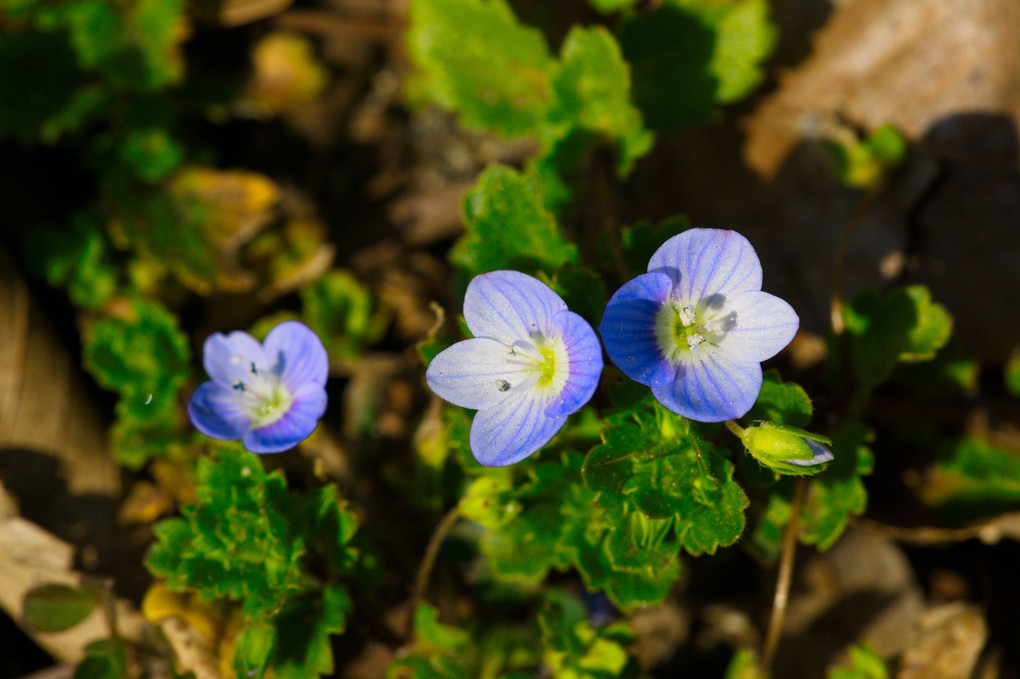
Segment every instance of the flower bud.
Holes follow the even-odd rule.
[[[744,430],[740,437],[748,452],[762,464],[780,473],[794,475],[809,475],[822,470],[822,465],[833,460],[833,454],[827,446],[831,441],[825,437],[805,431],[799,428],[763,422]]]

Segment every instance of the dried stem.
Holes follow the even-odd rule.
[[[787,605],[795,557],[800,514],[806,492],[808,482],[806,478],[798,478],[795,485],[791,508],[791,515],[784,534],[780,564],[770,620],[760,664],[762,671],[767,674],[770,670],[781,634]]]
[[[410,607],[410,619],[413,620],[414,611],[424,597],[441,546],[450,531],[460,517],[459,508],[455,506],[440,521],[432,535],[428,544],[417,574]]]

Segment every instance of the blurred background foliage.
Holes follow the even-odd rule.
[[[828,3],[786,0],[298,0],[0,0],[0,220],[6,277],[0,291],[0,362],[0,545],[0,604],[49,658],[5,618],[0,676],[22,676],[53,662],[74,677],[384,677],[391,679],[666,677],[1009,677],[1017,673],[1020,470],[1020,314],[1016,313],[1020,210],[1015,97],[1020,68],[999,42],[1020,24],[1015,5],[985,0],[974,10],[943,0]],[[767,289],[793,302],[803,330],[772,367],[746,425],[765,421],[830,438],[835,461],[808,480],[766,469],[722,428],[675,417],[610,366],[598,394],[542,452],[508,469],[482,469],[467,449],[470,415],[429,395],[421,378],[428,359],[467,334],[458,310],[465,285],[476,274],[506,267],[538,276],[595,326],[613,289],[640,272],[661,242],[693,225],[738,229],[760,249]],[[330,408],[315,434],[294,451],[262,458],[194,433],[183,406],[203,375],[200,346],[209,333],[244,328],[259,338],[288,318],[303,321],[321,337],[330,357]],[[799,551],[780,650],[769,640],[777,562]],[[71,438],[86,415],[63,409],[43,386],[88,375],[71,398],[103,425]],[[964,35],[980,35],[956,61],[972,68],[967,79],[939,61]],[[43,345],[71,361],[37,359]],[[45,412],[70,413],[53,427]]]

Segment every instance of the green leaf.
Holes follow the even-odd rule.
[[[714,553],[718,547],[730,545],[739,538],[745,525],[744,510],[748,504],[747,496],[733,478],[733,465],[709,446],[693,429],[689,421],[674,415],[657,405],[651,413],[640,406],[629,413],[639,422],[624,421],[603,432],[603,444],[593,449],[586,458],[583,470],[585,482],[591,489],[604,493],[624,496],[649,519],[676,517],[676,532],[686,550],[691,554]]]
[[[438,610],[430,604],[421,603],[414,613],[413,625],[419,652],[434,653],[453,650],[471,642],[471,635],[464,630],[454,627],[440,624]]]
[[[648,125],[654,130],[669,133],[683,126],[707,121],[714,112],[716,104],[734,102],[752,90],[765,76],[759,64],[771,53],[776,41],[775,29],[768,21],[768,0],[668,0],[654,13],[631,13],[620,23],[619,36],[626,60],[631,64],[634,82],[634,96]]]
[[[609,13],[629,8],[636,4],[639,0],[591,0],[591,5],[598,11],[604,13]]]
[[[760,669],[760,662],[755,652],[747,647],[740,647],[736,651],[726,672],[725,679],[768,679],[768,674]]]
[[[665,241],[691,227],[689,221],[684,216],[675,216],[666,219],[655,225],[648,221],[642,221],[624,228],[621,235],[621,242],[623,253],[623,257],[631,273],[636,274],[647,272],[648,263],[652,256]],[[612,255],[606,251],[604,256],[608,258]]]
[[[93,592],[60,584],[50,584],[34,587],[26,593],[23,602],[23,620],[26,625],[40,632],[54,633],[63,631],[75,626],[87,617],[99,605],[99,597]]]
[[[826,679],[886,679],[889,675],[884,661],[873,649],[868,642],[864,641],[859,645],[851,646],[848,650],[849,666],[832,668],[826,675]]]
[[[179,167],[184,157],[184,148],[163,129],[154,128],[152,129],[136,129],[129,131],[120,148],[120,157],[123,162],[132,168],[139,178],[147,182],[154,183],[164,179]]]
[[[125,642],[119,639],[102,639],[88,644],[85,648],[85,657],[75,670],[74,679],[123,679],[128,676],[128,669],[127,648]]]
[[[408,51],[420,74],[408,84],[412,98],[437,102],[446,109],[456,112],[464,126],[494,131],[506,137],[535,136],[542,126],[552,96],[549,75],[554,61],[540,31],[522,26],[504,0],[413,0],[410,7],[411,26],[407,38]]]
[[[168,519],[155,525],[156,540],[145,561],[152,574],[164,578],[170,591],[192,591],[207,599],[228,599],[242,602],[242,609],[249,622],[266,622],[306,594],[318,592],[319,587],[305,568],[305,556],[312,554],[335,575],[342,575],[351,568],[356,554],[347,545],[355,529],[354,517],[342,507],[334,487],[330,486],[295,497],[289,494],[281,473],[266,474],[258,457],[230,444],[215,449],[215,457],[199,460],[195,493],[199,502],[182,508],[183,518]],[[308,615],[305,604],[294,604],[293,616]],[[330,594],[347,608],[346,594],[339,590]],[[338,626],[332,611],[327,618],[329,631]],[[323,665],[320,651],[314,667]]]
[[[600,275],[591,269],[568,263],[559,269],[548,285],[563,298],[570,310],[580,315],[594,327],[597,327],[604,312],[608,296],[605,285]]]
[[[548,117],[552,124],[579,128],[598,133],[619,143],[621,150],[617,168],[621,174],[628,172],[634,161],[649,151],[653,140],[651,133],[644,128],[640,113],[630,100],[630,73],[616,40],[604,27],[581,28],[576,26],[567,36],[561,50],[560,61],[552,73],[551,79],[556,101]]]
[[[883,298],[871,291],[865,292],[844,310],[849,358],[855,378],[861,389],[868,390],[888,379],[897,362],[915,362],[929,360],[949,341],[952,330],[952,318],[943,306],[932,302],[929,291],[923,286],[908,286],[894,291]]]
[[[69,229],[43,228],[31,231],[25,241],[25,255],[36,274],[43,275],[51,286],[66,286],[70,300],[82,308],[93,310],[101,308],[116,292],[118,285],[118,275],[108,257],[108,245],[104,236],[101,218],[90,211],[81,211],[72,217]]]
[[[322,340],[331,358],[335,360],[351,360],[360,356],[365,347],[379,340],[385,332],[389,319],[377,309],[371,293],[350,272],[333,269],[310,285],[300,291],[303,308],[303,315],[308,325]]]
[[[826,550],[834,544],[845,530],[849,515],[862,515],[867,505],[867,495],[861,477],[870,474],[873,468],[873,453],[863,444],[872,438],[872,433],[863,423],[850,420],[841,424],[834,434],[832,449],[834,458],[825,473],[813,479],[802,516],[803,524],[801,539],[805,544],[816,544],[820,550]]]
[[[279,679],[304,679],[333,673],[334,665],[330,636],[344,632],[346,616],[352,605],[345,588],[339,585],[327,585],[322,589],[321,596],[311,600],[303,600],[290,605],[279,614],[275,621],[277,640],[273,666],[275,676]]]
[[[1007,391],[1015,397],[1020,398],[1020,344],[1013,351],[1007,361],[1004,371],[1004,381]]]
[[[276,640],[276,631],[273,626],[266,624],[248,624],[238,637],[233,662],[233,667],[238,676],[253,679],[261,679],[267,670]]]
[[[466,233],[455,245],[450,256],[452,262],[471,275],[502,269],[512,269],[532,273],[539,270],[554,271],[567,262],[577,262],[578,255],[576,247],[562,238],[554,218],[545,208],[538,188],[534,181],[507,167],[495,165],[487,169],[480,177],[476,186],[465,195],[463,208]]]
[[[754,422],[759,420],[796,427],[805,427],[810,421],[814,409],[811,400],[801,385],[791,382],[784,382],[777,371],[770,370],[765,373],[761,391],[753,407],[746,417]]]
[[[958,518],[971,518],[996,514],[1015,505],[1020,498],[1020,451],[997,446],[980,437],[968,437],[939,451],[939,460],[928,473],[919,489],[920,498],[929,505],[941,507]]]
[[[131,306],[131,315],[125,318],[108,318],[97,321],[86,333],[83,351],[83,363],[101,386],[119,392],[131,414],[141,419],[160,417],[165,409],[176,408],[177,392],[187,378],[190,365],[190,352],[188,339],[180,329],[176,317],[158,302],[137,300]]]
[[[587,611],[581,601],[557,590],[550,590],[539,613],[538,622],[541,630],[545,664],[551,669],[553,677],[564,679],[608,679],[614,677],[637,677],[637,663],[628,656],[624,646],[635,638],[625,622],[593,628],[587,620]]]

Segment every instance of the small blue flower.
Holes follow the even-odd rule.
[[[188,412],[192,422],[199,431],[213,438],[229,440],[240,439],[248,450],[257,453],[275,453],[291,448],[311,434],[326,409],[327,397],[324,387],[328,374],[328,357],[323,345],[313,331],[298,321],[287,321],[272,328],[262,345],[246,332],[234,331],[227,335],[215,332],[204,343],[203,362],[206,371],[212,379],[199,386],[188,403]]]
[[[696,421],[716,422],[740,418],[751,408],[763,385],[760,362],[773,356],[791,341],[800,323],[797,315],[787,302],[761,291],[762,269],[754,249],[744,237],[731,230],[690,229],[666,241],[649,260],[648,272],[633,279],[620,288],[609,301],[599,329],[611,361],[633,380],[651,387],[655,398],[671,411]]]
[[[592,397],[603,367],[601,348],[594,330],[582,317],[568,310],[563,300],[538,279],[515,271],[495,271],[475,277],[467,288],[464,304],[464,319],[474,338],[458,342],[437,355],[427,368],[426,381],[435,394],[456,405],[477,410],[470,432],[469,444],[476,459],[485,466],[509,466],[543,447],[563,425],[568,415],[579,409]]]

